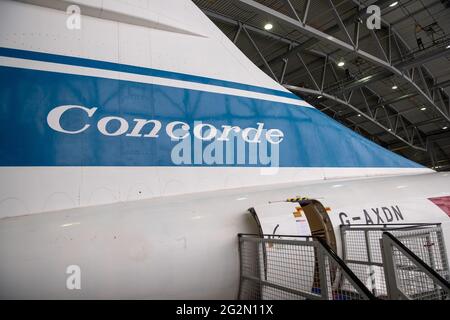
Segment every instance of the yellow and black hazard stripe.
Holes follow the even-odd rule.
[[[309,198],[305,197],[298,197],[294,198],[289,198],[285,201],[288,202],[293,202],[297,203],[303,201],[309,200]]]

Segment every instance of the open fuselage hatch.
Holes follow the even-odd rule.
[[[295,198],[280,202],[270,203],[266,205],[255,206],[249,209],[257,224],[260,234],[273,235],[279,234],[282,235],[287,235],[310,236],[323,239],[335,252],[337,248],[334,229],[326,209],[320,201],[313,199]]]

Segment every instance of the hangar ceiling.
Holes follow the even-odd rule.
[[[412,160],[440,171],[450,169],[450,0],[232,0],[193,0],[216,25],[261,69],[278,82],[339,122],[381,145]],[[381,28],[370,30],[366,24],[367,20],[374,21],[367,7],[375,5],[381,9]],[[267,31],[267,24],[273,27]]]

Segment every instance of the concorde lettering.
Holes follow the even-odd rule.
[[[256,128],[249,127],[244,129],[238,126],[221,125],[221,129],[217,129],[214,125],[195,121],[193,129],[193,135],[198,139],[208,141],[217,138],[218,141],[229,141],[232,132],[238,134],[245,142],[252,143],[261,143],[261,138],[265,138],[270,144],[278,144],[282,142],[284,138],[284,133],[278,129],[264,129],[264,123],[258,122]],[[120,136],[125,134],[130,137],[158,138],[162,125],[161,121],[153,119],[145,119],[133,118],[134,125],[130,131],[130,123],[124,118],[116,116],[107,116],[98,120],[97,125],[97,129],[102,135],[109,136]],[[70,130],[62,126],[61,121],[62,116],[72,110],[80,110],[86,114],[88,118],[92,118],[98,109],[97,107],[88,108],[83,106],[75,105],[63,105],[54,108],[48,113],[47,120],[49,127],[55,131],[67,134],[79,134],[89,129],[92,126],[88,123],[81,124],[79,129],[75,130]],[[175,141],[187,138],[190,134],[191,126],[185,122],[181,121],[172,121],[166,125],[165,130],[168,136]],[[111,130],[107,125],[114,122],[118,123],[118,128]],[[153,125],[150,131],[147,125]]]

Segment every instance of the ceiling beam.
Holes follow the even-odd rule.
[[[388,62],[373,55],[337,38],[292,18],[253,0],[232,0],[232,1],[243,5],[251,9],[264,15],[269,16],[281,22],[290,26],[296,30],[304,34],[345,51],[350,52],[376,65],[380,66],[406,81],[426,102],[430,106],[435,109],[438,114],[447,122],[450,123],[450,117],[442,110],[435,103],[417,84],[402,71],[396,68]]]
[[[304,93],[317,96],[317,95],[321,95],[326,98],[334,101],[351,109],[356,112],[360,112],[361,116],[370,121],[394,137],[410,147],[414,149],[422,151],[426,151],[426,148],[421,146],[416,145],[395,133],[395,130],[388,128],[369,115],[363,112],[358,108],[353,105],[349,102],[341,99],[335,96],[316,90],[290,85],[285,85],[283,86],[292,91]]]
[[[415,93],[410,93],[412,94],[407,94],[399,97],[376,104],[372,106],[371,104],[371,108],[373,109],[377,109],[376,108],[393,104],[416,96],[418,95]],[[397,113],[401,114],[414,110],[416,110],[416,107],[414,107]],[[344,115],[342,116],[344,117],[348,117],[356,115],[354,112],[350,112]]]
[[[394,65],[400,70],[404,70],[421,65],[430,61],[443,57],[450,56],[450,50],[445,47],[450,44],[450,40],[443,45],[445,46],[440,46],[436,49],[428,51],[420,55],[414,55],[409,59]]]
[[[204,9],[205,14],[207,14],[210,18],[232,25],[239,27],[244,27],[248,30],[259,35],[264,37],[268,37],[279,42],[284,43],[289,46],[289,48],[300,45],[300,43],[268,31],[244,24],[232,18],[227,17]],[[394,132],[388,128],[378,122],[378,126],[382,128],[387,134],[394,136],[399,137],[402,144],[420,151],[424,151],[425,148],[415,145],[414,144],[414,139],[411,140],[406,133],[407,138],[406,139],[398,135]],[[412,97],[417,96],[419,93],[412,93],[387,101],[383,102],[371,107],[379,107],[383,105],[387,105],[393,103]],[[367,83],[368,79],[372,83],[372,76],[367,79],[359,79],[354,83],[349,83],[356,88],[364,87]],[[349,107],[349,101],[346,96],[344,98],[345,100],[338,98],[338,103]],[[329,97],[328,93],[323,94],[323,91],[329,91],[325,90],[317,90],[312,94],[318,95],[320,91],[325,97]],[[398,122],[400,113],[391,113],[390,117],[395,118]],[[352,122],[351,126],[355,131],[357,127],[364,123],[356,123]],[[285,58],[283,66],[283,76],[286,70],[288,60]],[[352,113],[359,112],[357,113],[361,114],[361,110],[353,105]],[[377,115],[379,116],[374,119],[373,114],[369,114],[375,121],[381,119],[381,115]],[[415,125],[407,122],[406,128],[410,128]],[[318,54],[322,60],[325,55],[326,54],[318,52]],[[382,71],[386,77],[391,72]],[[310,89],[301,88],[304,89],[302,93],[311,93],[311,91],[307,92],[305,91]],[[310,50],[299,50],[302,52],[311,53]],[[441,118],[435,118],[437,119],[432,119],[432,121],[437,121]],[[350,86],[345,90],[353,90]],[[383,99],[375,93],[379,100]],[[336,111],[329,110],[336,115]],[[340,114],[338,118],[343,118]],[[440,83],[445,85],[445,81],[442,83]],[[403,128],[405,128],[405,124],[403,124]],[[393,110],[395,112],[397,111],[394,108]],[[335,62],[332,58],[330,60]],[[372,91],[369,87],[368,90]],[[379,74],[375,74],[376,77]],[[345,121],[349,121],[347,118]],[[392,124],[389,126],[393,127]],[[415,130],[418,132],[416,127]],[[364,121],[365,123],[369,121]],[[340,119],[341,121],[344,119]]]

